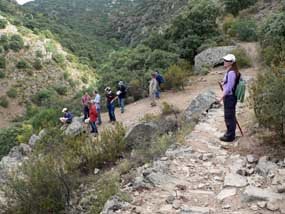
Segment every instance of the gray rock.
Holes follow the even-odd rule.
[[[47,130],[46,129],[42,129],[39,133],[38,135],[40,139],[41,139],[47,135]]]
[[[228,174],[225,177],[224,183],[224,187],[245,187],[248,183],[246,178],[240,175],[232,173]]]
[[[165,154],[167,157],[174,158],[180,156],[182,157],[187,156],[191,156],[193,155],[193,151],[191,147],[187,146],[182,146],[184,147],[173,148],[173,147],[168,149]]]
[[[280,193],[285,193],[285,184],[283,185],[279,185],[277,188],[277,192]]]
[[[220,47],[210,48],[203,51],[197,55],[196,55],[194,61],[195,59],[194,69],[197,74],[203,70],[203,67],[213,67],[222,63],[223,63],[223,59],[222,57],[230,53],[235,49],[236,49],[236,46],[224,46]]]
[[[145,148],[149,145],[150,145],[150,141],[156,136],[158,135],[158,131],[159,129],[158,125],[152,122],[148,123],[141,123],[137,124],[131,128],[130,128],[126,134],[124,139],[128,148],[133,149],[142,148],[146,147]]]
[[[224,189],[217,195],[217,199],[220,201],[222,201],[226,198],[236,195],[236,191],[237,192],[235,188],[230,188],[232,189]]]
[[[180,214],[208,214],[210,213],[210,209],[206,207],[191,207],[183,206],[181,209],[181,210]]]
[[[32,148],[27,144],[22,143],[22,144],[19,145],[19,151],[23,156],[27,156],[28,155],[32,152]]]
[[[257,201],[265,201],[280,200],[285,199],[285,197],[281,194],[275,193],[269,190],[259,188],[252,186],[247,186],[242,196],[242,200],[246,202]]]
[[[257,206],[261,208],[265,208],[267,203],[268,202],[263,201],[259,201],[258,203],[257,201]]]
[[[29,141],[29,145],[33,147],[34,145],[35,147],[35,145],[41,138],[38,136],[33,134],[30,138]]]
[[[256,167],[256,172],[261,175],[263,176],[267,176],[271,170],[272,171],[279,169],[278,168],[278,166],[274,163],[270,161],[268,161],[266,156],[260,158]]]
[[[197,123],[199,118],[201,117],[202,113],[210,109],[213,103],[214,103],[217,101],[215,93],[212,91],[207,91],[203,93],[198,95],[196,98],[194,98],[190,105],[189,105],[183,114],[183,116],[186,122],[191,123]]]
[[[257,162],[257,158],[252,155],[247,155],[246,157],[248,162],[252,164],[252,163],[256,163]]]
[[[166,202],[168,204],[172,204],[174,202],[175,198],[173,195],[171,195],[167,197]]]
[[[128,203],[123,201],[119,198],[116,196],[111,197],[107,202],[106,202],[102,211],[100,214],[110,214],[127,206],[128,206]]]
[[[70,124],[64,132],[66,135],[71,136],[77,136],[82,133],[84,129],[82,123],[82,119],[79,117],[74,117],[71,124]]]
[[[279,203],[276,201],[269,201],[266,206],[268,210],[273,211],[277,211],[279,208]]]

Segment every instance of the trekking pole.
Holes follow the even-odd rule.
[[[240,131],[242,136],[244,136],[243,132],[240,126],[238,121],[237,120],[236,118],[236,123]],[[219,81],[218,83],[219,85],[221,90],[223,91],[223,88],[221,83]]]

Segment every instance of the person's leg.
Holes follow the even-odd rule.
[[[116,104],[112,103],[110,108],[111,110],[111,119],[112,117],[111,121],[116,121],[115,112],[115,105]]]
[[[155,93],[156,98],[160,98],[160,87],[158,87],[156,92]]]
[[[125,102],[124,104],[125,100],[126,99],[122,98],[120,100],[120,105],[121,113],[124,113],[124,106]]]
[[[89,110],[88,106],[84,106],[83,110],[84,116],[84,120],[86,120],[89,116]]]
[[[97,120],[99,126],[100,125],[102,124],[101,114],[101,110],[99,107],[97,110],[97,118],[98,116]]]
[[[111,110],[112,112],[111,105],[112,104],[107,104],[108,113],[109,117],[109,121],[112,121],[112,115]]]
[[[94,133],[95,131],[95,127],[94,129],[95,122],[91,122],[91,120],[89,123],[91,128],[91,132],[89,133]]]
[[[235,139],[236,121],[235,113],[236,99],[234,96],[226,96],[224,100],[224,115],[226,127],[227,127],[227,131],[225,135],[224,136],[225,139],[231,141]]]
[[[154,92],[151,96],[151,106],[156,106],[156,100],[155,102],[156,96],[156,95]]]

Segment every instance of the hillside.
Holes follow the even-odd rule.
[[[65,99],[73,97],[77,92],[81,90],[83,86],[87,86],[95,81],[95,71],[85,66],[79,64],[75,56],[65,51],[59,43],[54,40],[51,34],[40,33],[36,35],[30,30],[24,27],[15,26],[8,20],[1,15],[0,19],[7,24],[0,30],[1,67],[0,72],[1,76],[0,83],[0,89],[1,105],[0,109],[1,119],[0,127],[4,127],[14,119],[20,116],[25,112],[26,104],[33,103],[38,105],[42,105],[52,96],[58,99]]]

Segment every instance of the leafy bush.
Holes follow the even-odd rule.
[[[6,60],[4,56],[0,56],[0,68],[4,69],[5,67],[6,69]]]
[[[261,45],[263,49],[263,51],[262,51],[264,55],[265,61],[268,65],[273,65],[278,66],[281,62],[285,60],[285,41],[284,37],[285,27],[284,22],[285,24],[285,13],[283,10],[283,12],[276,14],[275,14],[270,17],[266,21],[263,25],[261,30],[260,37]]]
[[[278,134],[279,138],[280,139],[285,142],[285,112],[284,103],[285,97],[284,88],[285,76],[284,67],[282,68],[275,68],[264,73],[259,75],[256,82],[252,88],[251,92],[255,114],[260,124],[265,127],[269,128]]]
[[[257,27],[255,22],[251,20],[236,20],[238,21],[234,21],[231,26],[229,30],[228,28],[228,33],[232,36],[236,36],[239,40],[249,42],[258,40],[257,39]]]
[[[71,179],[70,175],[66,171],[63,164],[56,155],[49,154],[40,158],[36,157],[32,157],[31,159],[24,163],[20,170],[21,176],[15,176],[10,178],[8,185],[10,191],[8,192],[9,198],[13,199],[17,202],[10,209],[11,213],[35,214],[40,213],[59,213],[64,211],[66,204],[68,206],[71,195],[71,190],[73,186],[74,179]]]
[[[9,106],[9,102],[6,96],[1,96],[0,99],[0,106],[5,107],[3,108],[7,108]]]
[[[28,143],[31,136],[32,136],[33,132],[33,128],[31,124],[27,124],[23,123],[20,128],[19,130],[19,134],[17,136],[17,141],[20,143]]]
[[[42,62],[40,58],[36,58],[35,63],[34,61],[33,67],[37,70],[41,70],[43,67]]]
[[[43,105],[49,102],[53,97],[54,95],[55,97],[55,91],[51,89],[42,89],[42,90],[38,92],[32,97],[32,101],[36,104],[39,105]]]
[[[180,68],[180,67],[176,65],[173,65],[166,71],[165,76],[165,82],[163,87],[164,87],[167,89],[172,89],[179,90],[184,89],[184,87],[187,81],[188,73],[184,70]]]
[[[19,132],[19,129],[16,127],[9,127],[11,128],[0,129],[0,159],[2,159],[2,157],[8,154],[11,148],[17,145],[17,143],[18,143],[16,138]]]
[[[0,72],[0,79],[1,79],[5,78],[6,74],[5,76],[5,72],[1,71]]]
[[[240,48],[237,49],[236,49],[232,52],[236,57],[238,66],[241,68],[246,68],[251,67],[252,63],[249,57],[244,49]]]
[[[64,85],[58,85],[54,86],[55,91],[60,95],[66,95],[67,91],[67,87]]]
[[[5,19],[0,18],[0,29],[2,29],[6,28],[7,22]]]
[[[224,0],[224,3],[226,12],[230,13],[236,16],[237,14],[238,16],[239,11],[247,8],[255,4],[257,0]]]
[[[179,110],[174,106],[166,102],[163,102],[162,105],[162,115],[167,115],[179,113]]]
[[[16,67],[19,69],[25,69],[29,68],[29,64],[24,60],[22,59],[17,63]]]
[[[53,54],[53,60],[60,65],[63,65],[65,61],[65,58],[63,54],[55,53],[57,54]]]
[[[10,88],[6,93],[8,97],[12,98],[16,98],[17,96],[17,90],[14,88]]]
[[[56,111],[55,109],[45,109],[41,110],[30,119],[32,125],[35,130],[40,130],[44,128],[53,127],[58,123],[58,119],[60,115],[60,111]]]
[[[10,39],[9,40],[9,48],[14,51],[17,52],[24,47],[24,42],[21,36],[19,35],[12,35]]]
[[[133,97],[134,99],[134,101],[136,101],[144,97],[144,91],[142,85],[140,81],[136,79],[137,80],[131,80],[129,84],[129,90],[128,88],[129,95]]]

